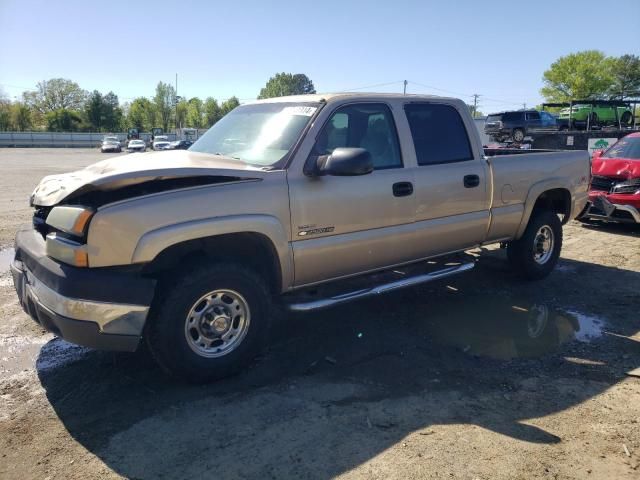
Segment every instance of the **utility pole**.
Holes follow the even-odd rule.
[[[527,102],[523,103],[523,109],[526,110],[527,108],[527,104],[525,103]]]
[[[403,85],[404,85],[403,90],[403,95],[406,95],[406,90],[408,82],[407,80],[404,80]]]
[[[473,94],[474,101],[473,108],[473,115],[472,113],[473,118],[475,118],[477,113],[477,103],[480,96],[479,94]]]
[[[178,98],[179,100],[178,93],[178,75],[176,72],[175,79],[175,118],[175,124],[176,136],[178,132]]]

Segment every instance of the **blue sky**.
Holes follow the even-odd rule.
[[[518,1],[509,0],[321,1],[174,1],[0,0],[0,87],[10,99],[44,79],[56,77],[70,78],[87,90],[114,91],[124,102],[138,96],[151,96],[159,79],[173,83],[177,72],[179,95],[224,98],[235,95],[242,99],[254,99],[268,78],[276,72],[306,73],[320,92],[356,89],[375,91],[402,91],[402,80],[409,80],[408,92],[459,96],[471,103],[470,94],[481,93],[480,110],[487,112],[539,103],[542,73],[559,56],[586,49],[599,49],[609,55],[639,54],[640,0],[618,0],[609,6],[601,0],[540,0]],[[362,87],[397,82],[370,88]]]

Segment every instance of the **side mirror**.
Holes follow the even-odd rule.
[[[596,159],[601,157],[604,151],[600,149],[601,150],[595,150],[592,155],[592,159]]]
[[[315,157],[309,169],[304,172],[310,176],[322,176],[326,175],[337,176],[356,176],[368,174],[373,171],[373,162],[370,154],[366,149],[360,148],[336,148],[332,154]]]

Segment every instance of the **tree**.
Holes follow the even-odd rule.
[[[70,110],[61,108],[47,113],[45,116],[48,131],[77,131],[82,121],[81,117],[77,112]]]
[[[153,103],[148,99],[144,97],[140,97],[133,100],[129,107],[127,118],[127,124],[132,128],[136,128],[140,131],[150,131],[156,124],[155,108]]]
[[[6,131],[10,129],[11,117],[11,104],[7,98],[0,94],[0,131]]]
[[[180,98],[175,106],[176,124],[177,127],[180,128],[187,126],[188,103],[185,99]]]
[[[163,82],[159,82],[156,88],[156,92],[153,100],[158,118],[157,119],[161,124],[162,128],[166,131],[168,131],[171,121],[174,108],[175,108],[176,94],[174,87],[169,84]]]
[[[258,97],[260,99],[277,97],[291,95],[311,94],[316,93],[313,83],[305,74],[292,74],[283,72],[277,74],[269,79],[264,88],[262,88]]]
[[[233,96],[222,103],[220,107],[221,113],[221,117],[232,111],[234,109],[240,105],[239,101],[237,97]]]
[[[23,96],[25,103],[39,112],[44,115],[50,112],[61,109],[72,110],[82,110],[86,96],[86,92],[80,88],[78,84],[67,79],[59,78],[49,79],[38,83],[35,91],[24,92]]]
[[[111,90],[103,97],[102,106],[103,124],[106,131],[116,131],[121,129],[123,116],[123,112],[119,105],[119,101],[117,96]]]
[[[15,102],[11,107],[11,117],[10,115],[11,128],[17,131],[26,131],[32,128],[32,124],[31,111],[29,107],[22,102]]]
[[[103,98],[100,92],[95,89],[88,97],[85,106],[85,113],[88,122],[91,127],[91,129],[97,132],[101,131],[103,123]]]
[[[213,97],[209,97],[205,100],[204,105],[205,127],[208,128],[214,124],[222,117],[222,113],[217,101]]]
[[[186,126],[193,128],[204,128],[204,105],[201,99],[196,97],[192,97],[187,103]]]
[[[475,105],[467,104],[467,108],[468,107],[471,114],[474,118],[478,117],[482,117],[485,115],[480,111],[476,109],[478,108],[473,106]]]
[[[544,72],[543,78],[544,86],[541,90],[541,94],[548,102],[562,102],[579,99],[596,99],[603,98],[611,89],[614,82],[612,67],[615,60],[596,50],[589,50],[561,57],[553,63],[549,69]]]
[[[636,95],[640,90],[640,57],[628,54],[617,58],[612,62],[613,85],[610,93],[614,96],[622,97],[632,95]]]

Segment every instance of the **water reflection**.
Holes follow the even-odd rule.
[[[0,249],[0,273],[8,271],[11,263],[13,260],[15,253],[14,248],[8,248],[4,249]]]
[[[445,307],[434,306],[436,310],[432,312],[427,320],[428,335],[440,342],[458,347],[467,353],[501,359],[509,359],[519,357],[535,357],[553,353],[563,344],[570,341],[589,341],[601,335],[604,323],[601,319],[572,310],[555,309],[543,304],[529,304],[504,298],[494,297],[480,301],[464,301],[454,305],[450,302],[445,302]]]

